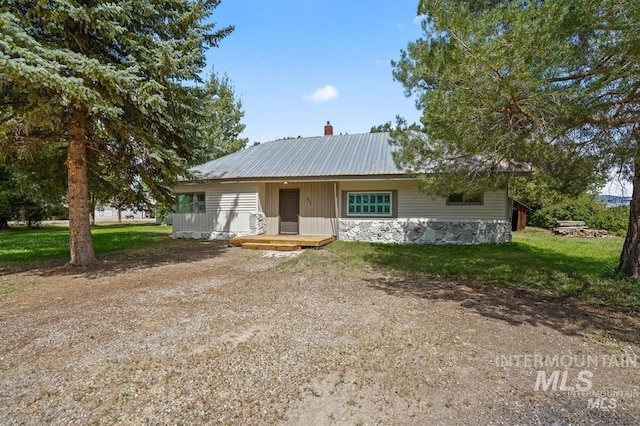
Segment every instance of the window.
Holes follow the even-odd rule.
[[[181,193],[177,194],[177,207],[176,211],[179,213],[205,213],[205,192],[200,192],[198,193]]]
[[[448,196],[446,202],[449,205],[483,205],[483,198],[482,194],[471,195],[462,193],[456,193]]]
[[[369,216],[392,217],[392,192],[348,192],[347,197],[347,216]]]

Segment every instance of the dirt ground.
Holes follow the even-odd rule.
[[[196,243],[178,253],[108,258],[100,268],[82,271],[53,265],[19,271],[0,268],[0,424],[115,424],[165,423],[178,424],[497,424],[615,424],[640,424],[640,327],[638,316],[567,299],[487,285],[441,281],[395,275],[370,267],[338,266],[329,250],[310,250],[295,258],[267,256],[263,253]]]

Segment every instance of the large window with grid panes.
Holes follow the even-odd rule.
[[[347,216],[357,217],[358,216],[368,216],[391,217],[393,212],[392,205],[392,191],[383,191],[379,192],[347,192]]]

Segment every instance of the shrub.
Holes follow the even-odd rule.
[[[41,200],[37,198],[23,195],[16,197],[16,208],[18,209],[17,216],[18,220],[22,221],[29,227],[37,227],[41,221],[46,218],[46,204]]]
[[[583,221],[589,226],[595,217],[606,208],[603,202],[594,199],[590,197],[582,197],[572,201],[564,202],[547,206],[532,212],[529,216],[529,225],[545,228],[551,228],[556,220],[570,220]]]
[[[545,228],[551,228],[556,220],[567,220],[584,221],[589,228],[596,229],[602,229],[617,234],[623,234],[627,231],[629,212],[629,207],[625,206],[610,208],[606,208],[605,204],[601,201],[590,197],[581,197],[575,200],[550,205],[534,211],[529,214],[528,219],[528,225]]]
[[[630,210],[629,206],[617,206],[619,207],[606,208],[595,216],[589,226],[595,229],[603,229],[618,235],[623,235],[627,232]]]
[[[60,220],[64,218],[68,218],[68,209],[63,206],[59,204],[50,204],[47,206],[46,213],[47,219],[52,220]]]

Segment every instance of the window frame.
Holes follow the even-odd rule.
[[[484,205],[484,193],[481,193],[474,196],[468,196],[464,193],[455,193],[447,196],[446,201],[446,205]],[[453,197],[457,197],[460,196],[462,201],[454,201],[450,199]]]
[[[176,193],[176,213],[188,214],[199,213],[206,213],[206,192],[202,191],[196,192],[184,192]],[[182,196],[191,196],[192,198],[189,204],[189,211],[180,211],[181,204],[178,198]],[[202,196],[202,201],[198,200],[198,196]]]
[[[392,190],[384,190],[382,191],[346,191],[345,216],[351,218],[394,218],[394,195]],[[380,195],[389,197],[389,211],[382,214],[375,212],[374,213],[370,212],[350,213],[349,208],[349,200],[351,195],[357,196],[358,195],[373,195],[378,196]],[[364,205],[361,201],[360,205]],[[377,203],[373,203],[373,205],[377,205]]]

